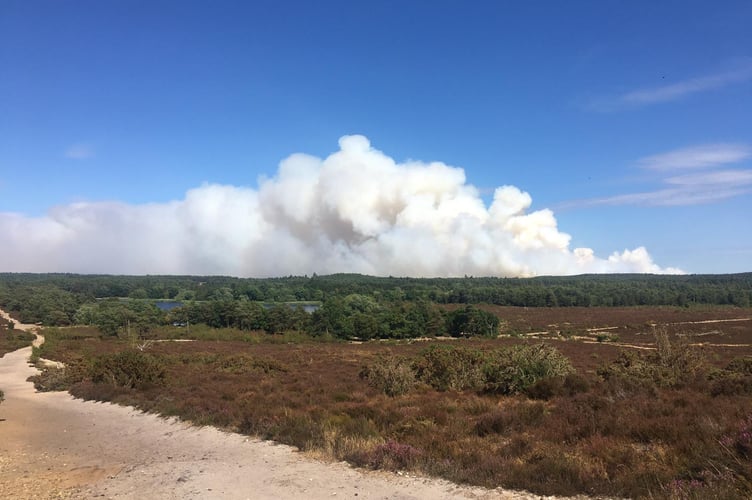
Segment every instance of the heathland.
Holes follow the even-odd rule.
[[[0,274],[0,305],[21,321],[43,323],[47,342],[34,354],[66,365],[47,368],[34,380],[39,390],[67,390],[78,397],[132,405],[145,410],[289,444],[320,457],[347,461],[359,467],[406,471],[443,477],[459,483],[530,490],[539,494],[685,498],[741,498],[752,492],[752,274],[717,276],[593,276],[523,279],[466,278],[444,279],[378,278],[348,275],[249,280],[219,277],[136,277]],[[13,348],[25,341],[6,325],[0,343]],[[158,300],[173,302],[168,312],[157,307]]]

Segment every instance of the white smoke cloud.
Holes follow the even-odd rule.
[[[340,139],[340,150],[324,159],[297,153],[282,161],[274,178],[262,179],[257,189],[209,184],[188,191],[182,200],[159,204],[79,203],[54,208],[43,218],[6,213],[0,215],[0,234],[5,235],[0,250],[0,271],[10,271],[151,274],[220,274],[263,277],[296,274],[354,272],[378,275],[419,276],[521,276],[574,274],[596,272],[681,272],[657,266],[643,247],[612,254],[607,259],[597,258],[590,248],[569,249],[570,236],[559,231],[551,210],[528,211],[532,202],[530,195],[511,185],[497,188],[490,206],[486,207],[476,188],[467,183],[463,170],[440,163],[405,162],[401,164],[372,147],[364,136],[346,136]]]

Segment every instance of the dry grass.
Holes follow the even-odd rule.
[[[520,394],[510,396],[486,393],[475,384],[459,385],[470,389],[456,391],[451,383],[436,389],[418,379],[390,395],[358,374],[382,363],[384,379],[404,376],[403,367],[420,361],[430,343],[368,343],[359,345],[306,342],[283,344],[236,341],[157,342],[147,352],[164,370],[163,382],[135,388],[111,383],[97,383],[85,376],[71,388],[75,395],[86,398],[109,400],[280,441],[313,453],[365,467],[414,470],[465,483],[526,489],[541,494],[584,494],[666,498],[740,498],[752,495],[752,363],[749,349],[738,348],[731,353],[708,346],[697,349],[668,329],[664,337],[640,335],[638,340],[654,350],[633,351],[625,361],[619,347],[606,343],[589,343],[553,337],[542,341],[563,353],[573,365],[575,373],[541,379]],[[71,330],[57,330],[43,355],[48,358],[93,365],[96,357],[133,349],[126,341],[74,335]],[[494,340],[461,340],[456,344],[481,353],[515,345],[539,346],[541,340],[506,338]],[[658,316],[657,311],[645,310],[646,315]],[[389,365],[390,358],[404,360]],[[704,317],[716,316],[711,309]]]

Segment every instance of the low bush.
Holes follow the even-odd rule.
[[[621,379],[622,382],[644,387],[676,387],[689,382],[705,369],[705,360],[701,351],[683,340],[672,342],[665,330],[656,330],[654,333],[656,341],[656,349],[647,353],[643,352],[623,351],[615,361],[609,365],[600,368],[597,373],[606,380],[615,379]]]
[[[165,368],[155,356],[136,350],[127,350],[118,353],[100,356],[94,360],[89,371],[89,375],[93,383],[102,383],[132,389],[163,383],[165,378]]]
[[[724,369],[711,371],[707,378],[710,380],[710,391],[713,396],[722,396],[743,395],[752,394],[752,358],[748,357],[733,359]]]
[[[288,370],[287,366],[276,360],[269,358],[257,357],[242,355],[236,355],[221,357],[217,357],[216,361],[213,363],[218,371],[230,373],[241,374],[249,373],[259,371],[267,374],[276,371],[285,372]]]
[[[529,397],[533,399],[547,400],[559,396],[573,396],[580,393],[587,392],[591,386],[590,382],[582,375],[575,373],[571,373],[563,377],[559,376],[553,377],[542,378],[526,388],[524,392]]]
[[[484,368],[485,382],[485,391],[503,394],[512,394],[522,392],[542,380],[547,379],[567,376],[574,371],[570,361],[556,349],[545,344],[531,346],[521,345],[493,351]]]
[[[4,331],[0,328],[0,357],[4,355],[5,353],[10,352],[29,346],[35,337],[33,334],[26,332],[15,330],[10,330]]]
[[[618,334],[600,333],[599,332],[596,336],[596,341],[601,343],[606,342],[616,342],[620,339]]]
[[[737,358],[731,361],[727,366],[726,371],[734,373],[741,375],[745,375],[752,376],[752,357],[747,357]]]
[[[76,367],[52,367],[44,367],[39,374],[29,377],[27,380],[33,382],[35,389],[40,392],[63,391],[69,390],[72,384],[79,382],[83,379],[84,374],[80,368]]]
[[[41,357],[41,351],[40,347],[34,346],[33,345],[29,361],[30,363],[34,365],[38,363]]]
[[[714,375],[711,380],[710,387],[710,392],[712,396],[752,395],[752,376],[745,376],[732,373],[727,373],[721,372],[721,375]]]
[[[452,390],[481,389],[485,386],[484,369],[486,358],[484,352],[477,349],[449,346],[432,346],[422,352],[424,353],[413,364],[418,379],[440,391]]]
[[[656,329],[654,332],[657,347],[653,361],[667,373],[671,380],[679,381],[683,381],[702,370],[705,366],[705,360],[703,354],[700,349],[688,343],[687,339],[680,339],[675,341],[671,341],[668,333],[665,329]]]
[[[553,347],[543,344],[531,346],[525,345],[492,350],[483,350],[464,347],[446,346],[433,346],[423,351],[413,364],[413,368],[418,379],[439,391],[454,390],[473,390],[503,394],[513,394],[523,392],[531,386],[545,379],[562,379],[550,381],[548,389],[540,388],[540,394],[547,393],[564,392],[564,379],[574,371],[568,359]],[[565,391],[578,391],[574,386],[575,381],[571,379]]]
[[[403,358],[385,357],[381,357],[371,364],[362,368],[359,374],[360,378],[367,380],[369,385],[376,388],[385,394],[392,397],[405,394],[411,390],[416,384],[416,377],[412,367],[409,361]]]

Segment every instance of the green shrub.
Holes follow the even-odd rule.
[[[631,385],[646,387],[675,387],[687,382],[704,369],[705,365],[701,351],[684,341],[672,342],[665,330],[656,330],[654,333],[656,341],[656,350],[648,353],[639,353],[623,351],[615,361],[609,365],[598,370],[598,374],[606,380],[613,379],[620,380]]]
[[[752,376],[741,376],[737,374],[725,374],[725,375],[712,381],[710,388],[710,392],[712,396],[731,396],[748,394],[752,394]]]
[[[141,388],[150,385],[163,383],[165,378],[165,369],[155,356],[136,350],[127,350],[115,354],[105,355],[96,358],[92,364],[88,374],[94,383],[103,383],[126,388]]]
[[[500,350],[494,351],[485,365],[484,371],[485,379],[485,391],[504,394],[512,394],[522,392],[537,382],[546,378],[564,377],[574,371],[572,366],[568,359],[553,347],[543,344],[531,346],[522,345]]]
[[[73,366],[58,367],[52,366],[43,368],[41,372],[28,378],[34,385],[36,390],[40,392],[61,391],[65,391],[69,390],[72,384],[79,382],[84,378],[84,374],[80,366],[73,365]]]
[[[495,393],[510,394],[522,392],[534,384],[544,379],[562,378],[560,382],[551,381],[551,385],[559,384],[563,387],[558,391],[563,393],[564,377],[572,373],[573,369],[569,360],[553,347],[542,344],[533,346],[516,346],[508,348],[486,351],[462,347],[448,346],[433,346],[423,351],[420,358],[415,361],[414,366],[418,378],[439,391],[452,390],[482,390]],[[568,386],[567,391],[574,390]]]
[[[656,329],[654,332],[657,348],[655,355],[654,363],[660,367],[673,379],[680,381],[700,371],[704,366],[704,358],[700,350],[695,347],[690,345],[686,340],[681,339],[675,342],[671,341],[667,332],[662,329]]]
[[[0,325],[0,356],[4,355],[5,353],[10,352],[29,346],[35,338],[34,334],[18,330],[14,331],[10,330],[4,331]]]
[[[38,363],[41,356],[41,351],[40,347],[34,346],[32,346],[31,354],[29,360],[30,363],[36,365],[34,364]]]
[[[601,333],[597,333],[596,338],[597,342],[601,343],[606,342],[616,342],[620,339],[619,338],[618,334]]]
[[[725,395],[729,396],[734,395],[752,394],[752,357],[735,358],[723,370],[713,370],[708,376],[711,383],[710,389],[711,395],[716,396]]]
[[[579,393],[587,392],[590,388],[590,384],[585,377],[577,373],[571,373],[563,377],[550,377],[541,379],[526,388],[525,393],[529,398],[536,399],[547,400],[557,396],[573,396]]]
[[[370,365],[362,368],[360,372],[360,378],[367,380],[369,385],[380,390],[389,396],[396,396],[408,393],[415,386],[416,380],[415,374],[412,367],[408,361],[403,358],[385,357],[381,357]]]
[[[454,337],[467,336],[484,336],[493,338],[499,335],[500,319],[491,313],[490,313],[477,308],[471,305],[465,307],[451,312],[447,315],[446,324],[446,328],[449,334]]]
[[[421,356],[414,364],[415,371],[419,379],[439,391],[453,390],[480,389],[484,387],[484,367],[486,356],[481,350],[462,347],[446,346],[432,346],[422,352]]]
[[[752,357],[747,356],[742,358],[737,358],[733,360],[727,365],[726,370],[730,372],[735,373],[742,375],[748,375],[752,376]]]

